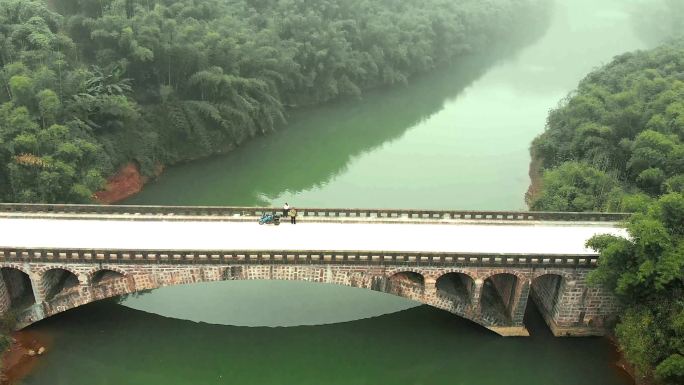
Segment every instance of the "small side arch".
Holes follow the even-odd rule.
[[[0,270],[0,275],[3,282],[9,298],[9,309],[11,310],[20,311],[36,303],[33,289],[33,285],[29,275],[23,270],[13,267],[3,267]]]
[[[494,325],[503,326],[511,325],[513,320],[513,313],[515,309],[519,286],[529,280],[525,277],[513,272],[502,271],[491,274],[484,278],[481,295],[481,312],[483,319]]]
[[[70,270],[59,267],[50,267],[42,272],[41,279],[42,287],[45,299],[48,301],[58,296],[65,294],[79,287],[80,282],[76,273]]]
[[[97,285],[109,283],[114,281],[125,277],[125,274],[119,271],[107,268],[105,268],[95,271],[90,274],[89,281],[91,285]]]
[[[537,271],[529,278],[533,281],[538,278],[547,275],[556,275],[561,277],[567,281],[571,281],[577,279],[578,279],[576,273],[565,270],[559,269],[542,269],[544,270]]]
[[[392,276],[401,273],[414,273],[424,278],[428,275],[426,271],[419,269],[408,267],[396,267],[392,268],[388,268],[386,271],[387,276]]]
[[[475,280],[471,275],[458,271],[452,271],[437,277],[436,284],[437,295],[448,298],[455,302],[465,305],[469,305],[473,296],[473,291],[475,287]]]
[[[483,282],[492,277],[503,274],[515,276],[519,282],[525,282],[531,279],[527,275],[515,270],[500,269],[496,270],[492,270],[487,273],[489,274],[484,274],[478,278],[483,279]]]
[[[36,271],[39,276],[43,277],[48,271],[57,269],[66,271],[76,276],[80,283],[86,283],[82,279],[83,275],[82,272],[74,269],[70,266],[66,265],[50,265],[42,268]]]
[[[117,266],[105,265],[100,265],[100,266],[93,268],[84,274],[86,281],[92,283],[93,276],[99,272],[105,270],[114,272],[118,273],[122,276],[128,276],[129,272]]]
[[[30,270],[27,270],[24,265],[20,264],[10,263],[3,263],[0,267],[1,268],[6,268],[18,270],[29,276],[30,276]]]
[[[385,292],[415,300],[421,298],[424,292],[425,284],[425,279],[423,275],[414,271],[398,271],[388,277]]]
[[[396,272],[389,277],[389,281],[409,283],[413,285],[419,285],[424,288],[425,279],[423,275],[419,272],[406,270],[407,271],[402,271]]]

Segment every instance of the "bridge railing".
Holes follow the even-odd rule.
[[[306,218],[323,218],[372,219],[441,220],[487,220],[510,221],[576,221],[599,222],[613,222],[626,220],[630,214],[620,213],[573,212],[494,211],[432,210],[400,209],[335,208],[297,208],[298,216]],[[179,216],[202,217],[206,219],[221,218],[257,217],[267,212],[281,212],[281,208],[257,207],[199,206],[143,206],[121,205],[82,205],[60,204],[28,204],[0,203],[0,213],[63,214],[138,215],[168,217]]]
[[[32,248],[0,248],[0,262],[19,263],[88,263],[99,264],[103,263],[138,264],[239,264],[259,264],[317,265],[321,264],[356,265],[421,266],[459,267],[475,266],[560,267],[566,268],[579,267],[596,267],[598,255],[553,255],[545,256],[522,254],[448,253],[416,252],[307,250],[289,251],[265,250],[233,250],[229,251],[213,250],[199,251],[177,250],[116,250]]]

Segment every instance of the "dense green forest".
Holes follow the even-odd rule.
[[[639,211],[644,209],[652,199],[666,193],[684,191],[684,71],[684,42],[679,41],[651,50],[620,55],[609,64],[593,72],[580,82],[578,89],[549,114],[547,130],[532,143],[532,154],[541,160],[544,172],[541,192],[530,203],[532,209],[567,211]]]
[[[315,0],[57,0],[46,3],[38,0],[8,0],[0,2],[0,201],[35,202],[86,202],[123,163],[135,161],[144,174],[151,174],[157,164],[169,164],[229,150],[251,137],[269,132],[283,124],[288,108],[325,102],[341,97],[359,97],[364,89],[406,83],[410,77],[448,63],[468,53],[483,51],[496,42],[512,43],[546,24],[548,5],[546,0],[428,0],[419,3],[408,0]]]
[[[658,384],[677,385],[684,383],[684,196],[680,193],[670,193],[661,197],[643,212],[634,215],[627,226],[631,240],[608,235],[596,236],[587,244],[600,252],[599,267],[590,274],[590,280],[596,284],[603,285],[615,293],[623,305],[623,311],[615,330],[620,347],[628,361],[634,366],[639,377]]]
[[[660,384],[674,385],[684,383],[684,195],[684,41],[672,41],[656,49],[620,55],[609,64],[589,74],[571,94],[548,117],[547,130],[533,142],[531,152],[541,163],[544,170],[540,192],[531,198],[531,208],[537,210],[570,211],[624,211],[636,213],[628,224],[630,240],[609,236],[594,237],[588,244],[600,252],[599,268],[590,276],[594,283],[608,288],[618,297],[624,307],[615,331],[621,349],[641,377]]]

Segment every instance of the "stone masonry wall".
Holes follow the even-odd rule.
[[[376,290],[418,301],[424,300],[425,288],[424,283],[411,279],[410,276],[400,273],[392,276],[388,279],[384,280],[385,285],[381,288],[376,289]]]
[[[588,271],[583,271],[570,278],[566,279],[558,295],[558,303],[553,314],[553,319],[556,324],[562,327],[584,325],[591,326],[602,327],[609,317],[617,312],[618,308],[617,300],[608,292],[600,288],[590,287],[587,285],[586,278]]]
[[[9,293],[5,284],[5,280],[4,279],[0,279],[0,313],[4,313],[10,309],[11,307],[11,300],[10,293]]]

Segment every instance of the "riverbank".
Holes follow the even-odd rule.
[[[21,330],[17,331],[12,334],[12,342],[9,348],[2,355],[2,368],[0,374],[0,385],[9,385],[14,384],[29,374],[39,362],[42,356],[48,353],[52,347],[52,338],[48,335],[32,331]]]
[[[529,186],[525,194],[525,202],[530,210],[531,209],[531,205],[541,192],[542,188],[542,183],[543,171],[542,166],[543,162],[541,158],[536,155],[537,154],[532,153],[528,171],[530,180]]]
[[[542,168],[543,160],[532,151],[529,169],[530,184],[525,194],[525,200],[529,210],[531,209],[531,205],[538,197],[542,190],[543,166]],[[654,385],[653,379],[642,377],[637,375],[634,367],[628,361],[619,347],[619,343],[613,335],[608,337],[618,354],[618,359],[615,364],[618,367],[625,371],[634,382],[635,385]]]
[[[392,110],[397,132],[412,127],[416,122],[426,118],[440,109],[445,100],[456,95],[472,82],[477,79],[491,67],[518,54],[521,50],[539,39],[548,28],[548,20],[544,18],[530,30],[515,32],[506,43],[495,42],[479,50],[470,50],[446,62],[441,63],[427,71],[410,74],[403,83],[381,84],[369,84],[364,86],[360,95],[343,95],[317,102],[302,103],[295,105],[284,103],[283,113],[286,119],[313,110],[312,115],[325,111],[343,109],[338,106],[346,106],[363,111],[372,118],[381,114],[373,113],[354,102],[386,99],[395,104],[387,110]],[[283,121],[270,130],[251,136],[242,137],[239,141],[212,141],[211,150],[204,151],[187,138],[179,143],[174,137],[186,137],[182,134],[174,135],[160,134],[164,156],[155,156],[155,170],[150,174],[150,168],[145,166],[145,161],[130,160],[112,175],[108,176],[104,189],[93,194],[95,202],[103,204],[115,204],[126,200],[140,193],[146,184],[160,176],[166,167],[174,167],[202,160],[224,156],[241,147],[289,127],[291,122]],[[149,116],[156,116],[159,120],[149,119],[152,125],[162,127],[173,127],[173,122],[165,120],[171,117],[168,112],[160,109],[156,106],[149,106],[144,109]],[[431,91],[417,83],[430,83],[429,79],[436,73],[444,73],[448,70],[461,75],[446,82],[434,83]],[[391,94],[398,90],[402,92],[419,92],[420,96],[415,99],[404,97],[397,98]],[[305,136],[292,145],[299,147],[304,143],[312,142],[311,137]],[[340,119],[332,119],[321,123],[332,126],[339,125]],[[361,131],[360,136],[383,136],[382,132],[369,133]],[[345,137],[340,139],[354,145],[355,141]],[[363,125],[369,123],[362,117],[359,123]],[[539,14],[550,13],[552,9],[545,9]],[[373,125],[373,130],[384,131],[376,126],[384,124]],[[358,127],[346,127],[353,132]],[[382,104],[378,110],[383,111]],[[347,114],[339,117],[345,119]]]
[[[165,166],[160,163],[156,163],[153,175],[149,177],[142,174],[137,164],[133,162],[129,162],[119,169],[119,171],[107,179],[104,189],[94,194],[94,199],[97,203],[104,204],[111,204],[120,202],[135,195],[141,191],[146,183],[158,177],[163,173]]]
[[[104,204],[113,204],[121,202],[140,193],[146,184],[162,175],[166,167],[164,165],[158,164],[153,177],[147,177],[142,174],[138,166],[133,161],[125,165],[116,173],[108,179],[104,188],[100,191],[94,194],[94,199],[97,203]],[[525,202],[530,210],[531,203],[536,199],[542,188],[542,179],[543,175],[542,166],[542,160],[536,156],[532,155],[529,167],[529,173],[530,183],[525,195]]]
[[[628,374],[634,382],[635,385],[654,385],[653,381],[644,377],[639,377],[636,375],[634,367],[627,361],[622,351],[620,351],[616,341],[612,340],[619,355],[619,359],[616,363],[617,368],[618,367]]]
[[[635,385],[655,385],[654,380],[646,377],[638,376],[634,367],[626,358],[624,354],[620,349],[618,341],[614,335],[608,335],[607,337],[611,342],[615,348],[619,358],[615,364],[618,367],[628,374],[631,379],[633,380]]]

